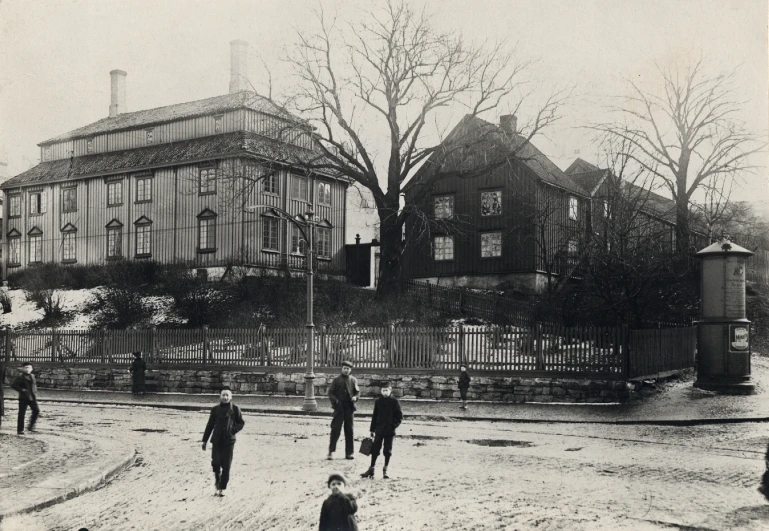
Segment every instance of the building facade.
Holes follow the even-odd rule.
[[[311,126],[247,88],[246,43],[233,40],[230,94],[203,100],[130,113],[125,110],[125,71],[112,71],[112,98],[109,117],[41,143],[41,164],[3,183],[6,250],[3,254],[4,279],[11,272],[42,262],[101,264],[120,259],[184,262],[199,268],[223,267],[237,262],[266,271],[303,269],[306,244],[300,230],[287,219],[288,215],[305,227],[312,221],[318,270],[345,275],[344,251],[347,179],[306,170],[303,163],[318,158]]]

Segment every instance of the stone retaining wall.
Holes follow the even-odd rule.
[[[470,399],[510,402],[613,402],[629,399],[630,392],[625,381],[560,379],[472,375],[472,381],[468,395]],[[293,395],[304,395],[304,372],[291,372],[278,367],[266,372],[235,370],[152,369],[147,372],[147,392],[217,393],[223,384],[230,386],[235,393]],[[394,396],[408,398],[456,399],[460,397],[457,385],[458,377],[436,373],[400,374],[363,370],[354,372],[364,396],[376,396],[383,381],[392,381]],[[39,365],[34,368],[39,388],[57,389],[131,391],[130,375],[125,367],[69,367]],[[325,395],[331,381],[337,373],[316,373],[316,394]],[[8,367],[8,383],[17,375],[17,369]]]

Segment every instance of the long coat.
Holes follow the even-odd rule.
[[[357,503],[354,495],[338,493],[340,494],[332,494],[324,501],[321,512],[319,528],[320,531],[358,531],[357,521],[353,513],[357,512]]]
[[[395,398],[391,396],[387,397],[381,396],[375,402],[374,409],[370,426],[370,431],[382,436],[387,437],[395,435],[395,431],[400,425],[402,421],[402,412],[399,401]]]
[[[132,376],[133,383],[139,385],[144,385],[145,381],[146,363],[142,358],[135,358],[131,365],[130,369],[129,369]]]

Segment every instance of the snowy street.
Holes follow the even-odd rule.
[[[209,451],[202,452],[200,444],[207,413],[132,407],[45,404],[39,426],[42,433],[59,432],[84,438],[101,437],[131,441],[139,454],[138,462],[102,488],[32,514],[10,517],[0,524],[0,530],[59,531],[83,528],[94,530],[316,529],[328,474],[340,470],[349,479],[349,490],[358,496],[360,530],[463,529],[765,529],[769,524],[769,508],[756,489],[764,464],[763,455],[768,438],[765,423],[749,423],[688,427],[627,426],[406,421],[396,437],[388,480],[381,480],[381,456],[374,481],[360,479],[369,459],[358,453],[355,460],[325,461],[329,419],[245,414],[246,428],[238,435],[230,485],[226,498],[215,498]],[[366,418],[356,422],[356,450],[368,427]],[[3,424],[2,435],[11,438],[11,421]],[[15,418],[15,406],[9,405],[5,421]]]

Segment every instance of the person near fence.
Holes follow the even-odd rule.
[[[133,353],[134,359],[129,370],[132,377],[132,394],[146,394],[145,387],[145,376],[147,368],[146,363],[142,358],[142,353],[137,351]]]
[[[467,370],[467,365],[463,363],[460,367],[460,375],[458,381],[458,385],[462,401],[462,406],[459,406],[463,409],[467,409],[467,394],[470,386],[471,378]]]
[[[228,485],[236,438],[236,434],[244,428],[244,422],[240,408],[232,403],[232,393],[230,387],[224,386],[220,394],[220,403],[212,408],[203,436],[202,447],[205,452],[209,438],[212,445],[212,458],[211,462],[215,477],[215,496],[223,496]]]
[[[330,475],[327,482],[327,485],[331,492],[329,496],[324,502],[322,506],[319,525],[319,531],[358,531],[357,521],[355,514],[358,508],[355,496],[349,493],[345,493],[346,487],[346,480],[342,474],[335,473]]]
[[[354,459],[354,432],[353,428],[354,414],[356,408],[355,403],[359,397],[360,391],[356,378],[351,375],[353,364],[349,361],[343,361],[341,370],[341,374],[334,378],[329,387],[328,393],[334,413],[331,424],[331,429],[328,459],[332,460],[343,426],[345,437],[345,449],[346,459]]]
[[[35,376],[32,374],[33,368],[31,362],[25,362],[22,366],[21,373],[13,382],[11,387],[19,393],[19,405],[17,425],[17,432],[20,436],[25,434],[25,419],[27,407],[32,411],[28,428],[30,432],[34,432],[35,428],[40,412],[37,402],[37,388]]]
[[[393,440],[396,434],[396,430],[402,422],[402,411],[399,401],[392,395],[392,385],[387,381],[381,388],[381,395],[375,402],[370,428],[371,436],[374,440],[372,450],[370,468],[360,476],[366,478],[373,478],[377,459],[384,445],[383,453],[385,460],[383,470],[383,479],[389,479],[388,468],[392,452]]]

